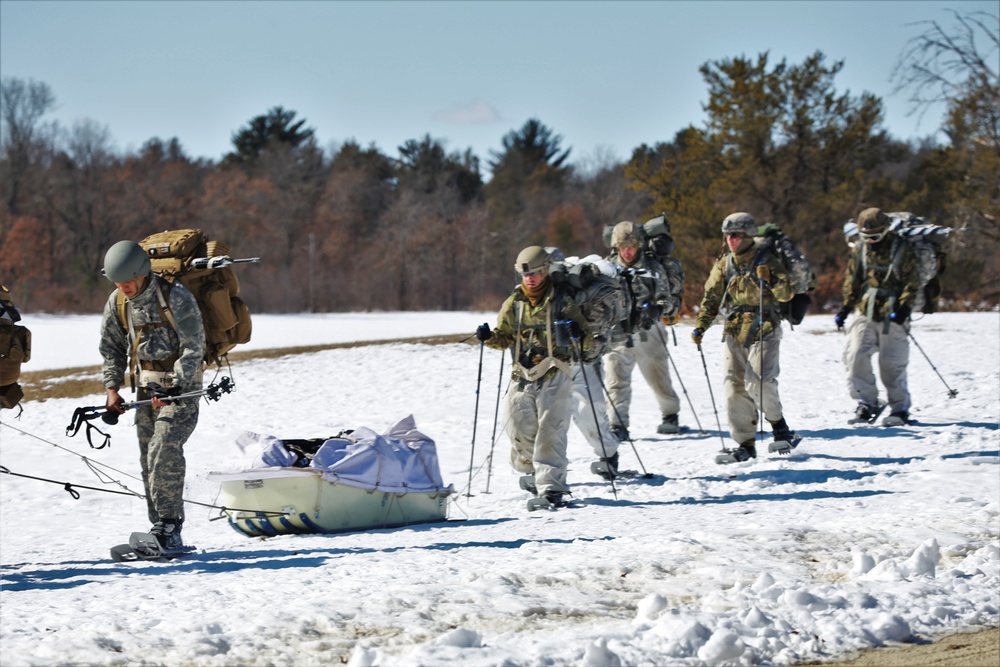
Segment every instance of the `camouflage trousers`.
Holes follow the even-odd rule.
[[[883,323],[874,322],[860,313],[848,327],[847,340],[843,358],[847,370],[850,395],[854,400],[876,407],[878,399],[878,388],[872,366],[872,357],[878,351],[879,376],[885,388],[890,412],[908,412],[912,404],[908,388],[907,371],[909,355],[908,326],[890,323],[888,333],[883,333]]]
[[[507,429],[511,442],[511,465],[517,471],[526,474],[534,473],[536,486],[540,496],[550,491],[564,493],[570,491],[567,482],[567,437],[571,416],[572,380],[565,372],[557,371],[549,378],[534,382],[521,380],[515,381],[508,392],[506,404],[508,415]]]
[[[636,365],[653,392],[662,416],[677,414],[680,408],[680,401],[672,386],[664,325],[656,324],[648,332],[631,334],[632,346],[628,346],[627,338],[613,342],[604,362],[607,373],[608,397],[612,404],[608,412],[608,417],[613,425],[630,426],[629,414],[632,397],[632,376]]]
[[[731,436],[737,444],[754,439],[757,430],[758,414],[762,408],[766,420],[773,422],[783,419],[783,410],[778,390],[779,360],[782,331],[780,327],[764,336],[763,343],[759,341],[752,344],[749,349],[732,336],[725,335],[724,389]]]
[[[199,398],[181,400],[156,410],[147,404],[137,408],[136,419],[142,476],[146,496],[148,516],[152,524],[163,518],[183,519],[184,515],[183,493],[186,468],[183,447],[197,425],[199,412]]]
[[[584,365],[576,362],[573,366],[574,373],[573,379],[572,414],[573,421],[579,429],[598,458],[611,457],[617,452],[619,445],[618,439],[611,432],[608,418],[600,363],[591,363]]]

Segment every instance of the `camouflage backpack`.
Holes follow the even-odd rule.
[[[588,323],[595,342],[584,361],[590,362],[598,358],[606,352],[611,340],[611,332],[615,325],[629,319],[631,308],[631,295],[623,278],[611,263],[595,254],[582,259],[572,258],[552,262],[548,270],[554,285],[562,285],[578,306]]]
[[[893,212],[888,214],[891,221],[889,229],[910,246],[916,256],[920,283],[918,293],[913,306],[913,311],[928,314],[938,311],[941,289],[939,277],[946,270],[947,251],[946,242],[952,229],[936,225],[909,212]],[[892,266],[896,266],[902,253],[902,247],[898,245],[893,254]]]
[[[199,305],[206,333],[206,351],[204,360],[207,365],[221,364],[222,358],[237,345],[249,342],[252,330],[249,308],[239,297],[239,281],[230,265],[242,262],[258,262],[260,258],[230,259],[228,247],[219,241],[211,241],[200,229],[182,229],[157,233],[144,238],[139,244],[149,254],[152,270],[172,285],[177,280],[192,293]],[[117,303],[119,319],[125,327],[126,320],[124,295],[119,292]]]
[[[0,408],[14,409],[23,397],[23,391],[18,383],[22,364],[30,360],[31,352],[31,333],[27,328],[17,323],[21,318],[6,287],[0,284]]]

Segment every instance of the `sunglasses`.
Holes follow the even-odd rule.
[[[741,239],[746,237],[746,234],[739,232],[728,232],[724,234],[725,238],[730,239],[730,238],[735,239]]]
[[[521,273],[522,277],[533,277],[542,276],[546,275],[546,269],[539,269],[533,271],[525,272]]]

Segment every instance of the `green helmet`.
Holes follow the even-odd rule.
[[[117,283],[124,283],[141,276],[147,276],[151,270],[150,260],[145,250],[137,243],[133,241],[119,241],[109,248],[105,256],[103,274],[111,281]]]
[[[748,236],[756,236],[758,229],[756,221],[750,214],[743,212],[736,212],[728,216],[723,220],[721,230],[723,234],[732,233],[742,233]]]
[[[611,247],[616,248],[629,247],[633,247],[637,248],[641,246],[644,236],[644,229],[639,225],[630,221],[621,221],[614,226],[611,236]]]
[[[515,262],[515,270],[522,274],[529,273],[540,270],[547,269],[550,261],[549,253],[545,249],[540,246],[529,246],[520,252]]]

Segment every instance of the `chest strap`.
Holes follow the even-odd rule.
[[[546,328],[547,350],[548,356],[531,368],[527,368],[520,363],[521,355],[521,331],[524,312],[524,301],[516,301],[517,311],[517,325],[513,365],[514,373],[522,379],[534,382],[544,377],[547,372],[554,367],[564,372],[571,377],[572,371],[568,363],[555,358],[553,348],[553,338],[551,314],[551,299],[546,306]]]

